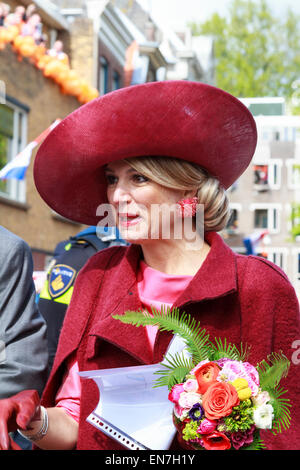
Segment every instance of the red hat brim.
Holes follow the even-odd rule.
[[[97,208],[100,204],[106,202],[106,183],[103,170],[103,164],[130,157],[147,156],[162,156],[175,157],[196,163],[207,170],[209,174],[216,177],[226,189],[247,169],[255,150],[257,139],[256,125],[252,114],[238,99],[218,88],[198,82],[180,81],[164,81],[143,84],[120,89],[96,99],[77,109],[58,124],[41,145],[35,158],[34,171],[35,184],[41,196],[52,209],[66,218],[89,225],[97,225],[100,219],[96,214]]]

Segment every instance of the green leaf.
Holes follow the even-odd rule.
[[[160,364],[165,368],[161,370],[154,373],[161,376],[155,381],[154,387],[167,386],[169,390],[177,383],[182,383],[187,375],[193,367],[193,363],[192,360],[185,357],[181,354],[176,353],[174,356],[170,355],[166,356],[164,363]]]
[[[290,365],[290,362],[287,358],[283,353],[273,353],[268,356],[267,360],[263,360],[257,365],[257,369],[259,374],[260,386],[264,390],[273,390],[279,383],[282,378],[287,376]]]
[[[225,357],[233,360],[242,361],[246,361],[249,353],[250,347],[241,345],[239,350],[235,344],[228,343],[226,337],[223,341],[221,338],[215,338],[215,344],[211,343],[211,347],[213,352],[212,355],[212,360],[217,360]]]
[[[180,316],[180,311],[177,307],[171,309],[163,305],[161,311],[153,307],[151,313],[152,314],[140,312],[126,311],[124,315],[113,315],[112,317],[121,321],[124,323],[131,324],[136,326],[157,325],[161,331],[170,331],[178,335],[183,339],[187,346],[187,350],[191,355],[195,364],[210,357],[211,351],[211,345],[209,341],[209,334],[206,333],[206,330],[200,327],[200,322],[197,322],[191,315],[183,313]]]
[[[284,388],[275,387],[273,390],[269,390],[268,392],[270,396],[270,403],[273,407],[274,411],[274,417],[273,424],[271,432],[275,435],[282,432],[283,430],[287,430],[290,426],[291,418],[290,410],[292,405],[291,406],[290,400],[286,398],[281,397],[288,392]]]
[[[262,96],[283,96],[287,98],[293,98],[295,94],[292,84],[298,79],[299,63],[300,16],[287,9],[279,15],[275,15],[272,9],[272,3],[264,0],[231,0],[226,17],[216,13],[212,14],[204,23],[192,23],[192,35],[205,35],[213,39],[215,63],[215,81],[217,86],[239,97]]]

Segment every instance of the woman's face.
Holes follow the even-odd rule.
[[[116,224],[120,231],[122,238],[130,242],[145,243],[154,240],[171,237],[174,224],[174,211],[169,210],[174,208],[179,200],[183,198],[185,191],[164,187],[150,180],[131,167],[124,161],[117,161],[107,165],[105,169],[107,184],[107,192],[108,202],[113,206],[116,216]]]

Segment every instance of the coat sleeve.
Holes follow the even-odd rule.
[[[275,265],[259,258],[249,257],[246,267],[243,282],[241,288],[241,303],[243,338],[246,343],[250,345],[253,352],[251,357],[253,364],[267,358],[271,352],[283,352],[291,364],[287,378],[281,379],[280,386],[288,391],[282,398],[288,398],[292,406],[291,411],[291,424],[289,429],[275,436],[268,432],[262,432],[262,436],[269,449],[280,450],[294,450],[300,448],[300,391],[299,387],[300,365],[300,352],[296,353],[300,348],[300,325],[299,302],[294,289],[284,273]]]
[[[32,275],[33,266],[31,253],[27,244],[20,238],[13,236],[3,236],[1,231],[0,244],[0,300],[0,333],[1,349],[0,372],[0,398],[8,397],[25,389],[36,389],[41,395],[47,376],[47,363],[48,357],[46,335],[46,325],[39,312],[35,300],[35,290]]]
[[[93,320],[94,315],[96,315],[95,304],[98,297],[102,291],[102,283],[106,270],[109,270],[111,261],[115,257],[119,260],[118,256],[124,247],[112,247],[97,253],[90,258],[85,265],[79,272],[75,282],[73,294],[65,316],[59,339],[57,350],[52,370],[44,391],[42,398],[42,404],[47,407],[55,405],[55,398],[58,390],[61,385],[68,361],[67,360],[72,355],[76,357],[79,346],[89,325]]]

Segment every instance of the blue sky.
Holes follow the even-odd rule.
[[[151,10],[154,19],[156,18],[161,20],[167,25],[171,27],[177,27],[184,26],[189,21],[197,21],[201,22],[206,20],[212,13],[217,12],[222,15],[226,15],[231,0],[138,0],[144,9]],[[300,15],[300,0],[268,0],[268,3],[276,15],[282,15],[288,6],[296,13]]]

